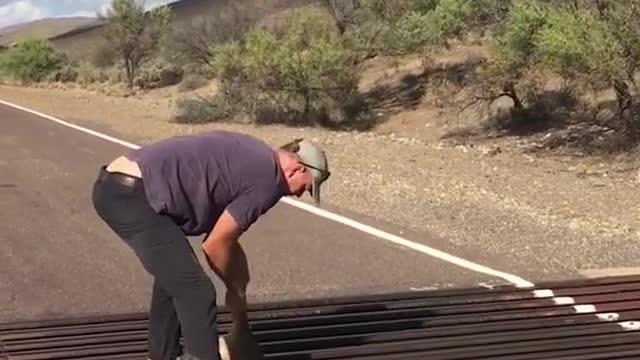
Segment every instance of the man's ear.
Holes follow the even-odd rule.
[[[297,173],[298,172],[301,173],[305,173],[307,170],[307,168],[303,165],[298,163],[295,169]]]
[[[304,172],[306,168],[302,165],[300,164],[296,164],[296,166],[293,166],[288,169],[285,173],[287,177],[291,177],[300,172]]]

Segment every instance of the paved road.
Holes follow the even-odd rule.
[[[0,238],[2,246],[0,253],[0,322],[26,319],[140,311],[147,309],[150,279],[129,250],[96,216],[90,202],[91,187],[100,165],[128,150],[124,147],[9,107],[0,106]],[[249,294],[252,301],[358,294],[406,289],[413,287],[474,286],[478,284],[504,284],[504,280],[470,271],[416,251],[398,246],[356,230],[298,209],[287,204],[279,204],[262,219],[241,239],[248,254],[253,278]],[[292,220],[295,225],[287,229],[283,223]],[[201,239],[195,238],[191,241],[195,244]]]

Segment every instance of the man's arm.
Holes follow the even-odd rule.
[[[246,322],[246,303],[245,298],[246,288],[249,281],[249,275],[247,262],[245,253],[239,243],[238,239],[242,232],[239,226],[232,216],[225,210],[202,245],[202,249],[212,270],[220,277],[227,287],[227,304],[230,308],[234,321],[242,322]]]

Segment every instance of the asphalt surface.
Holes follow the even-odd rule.
[[[0,240],[2,247],[0,254],[0,322],[22,319],[37,319],[143,311],[147,309],[150,291],[150,279],[126,245],[99,220],[91,204],[91,187],[101,165],[126,152],[127,148],[24,112],[0,105]],[[259,220],[241,240],[248,254],[252,278],[248,295],[252,302],[315,297],[367,294],[418,288],[426,289],[506,284],[502,279],[471,271],[413,250],[398,246],[360,231],[285,204],[278,204],[273,210]],[[209,271],[221,294],[225,291]],[[421,242],[429,243],[429,238],[422,234]],[[202,239],[194,238],[190,240],[194,246]]]

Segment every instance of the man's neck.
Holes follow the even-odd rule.
[[[279,175],[280,185],[281,190],[283,194],[288,194],[289,190],[281,160],[281,154],[277,149],[274,153],[274,157],[276,165],[277,170]]]

